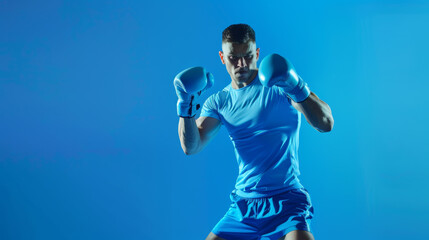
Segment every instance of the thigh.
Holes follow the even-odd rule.
[[[212,230],[210,235],[215,239],[238,240],[255,240],[259,239],[258,230],[253,224],[251,225],[246,222],[240,220],[228,214],[233,210],[230,210],[215,226]]]
[[[297,235],[296,230],[299,230],[311,233],[310,230],[310,224],[314,211],[309,194],[305,189],[295,189],[271,198],[270,197],[267,206],[267,211],[273,214],[267,214],[267,218],[263,225],[260,226],[260,234],[264,237],[276,240],[280,237],[285,237],[288,233],[293,232],[290,236]]]
[[[222,239],[231,240],[256,240],[260,238],[258,226],[258,220],[254,218],[254,214],[252,204],[249,205],[247,200],[238,197],[235,193],[231,193],[230,197],[231,201],[230,207],[226,213],[223,217],[215,226],[212,230],[209,236],[216,238],[214,237],[218,237]]]
[[[302,230],[295,230],[290,232],[284,236],[278,239],[279,240],[314,240],[314,237],[312,233],[308,231]]]

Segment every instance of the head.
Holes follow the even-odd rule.
[[[257,61],[259,57],[259,48],[256,48],[255,32],[248,24],[234,24],[225,29],[222,34],[222,51],[218,51],[222,62],[225,66],[232,80],[238,84],[250,81],[253,74],[257,69]]]

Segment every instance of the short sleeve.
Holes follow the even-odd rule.
[[[216,119],[221,120],[220,115],[217,108],[218,104],[215,100],[215,93],[208,98],[206,100],[203,105],[200,116],[216,118]]]
[[[292,105],[291,99],[290,99],[288,95],[284,90],[283,88],[277,86],[273,86],[275,89],[276,87],[276,89],[282,98],[286,99],[289,104]]]
[[[292,105],[291,99],[288,97],[287,96],[287,101],[290,102],[288,103]]]

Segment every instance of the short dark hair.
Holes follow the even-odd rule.
[[[244,43],[250,40],[251,40],[256,43],[255,33],[254,31],[249,25],[241,23],[242,24],[235,24],[231,25],[224,30],[222,34],[222,43],[227,42],[240,43]]]

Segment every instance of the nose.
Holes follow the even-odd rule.
[[[238,61],[238,65],[239,67],[243,67],[247,66],[247,62],[246,62],[244,57],[240,58]]]

